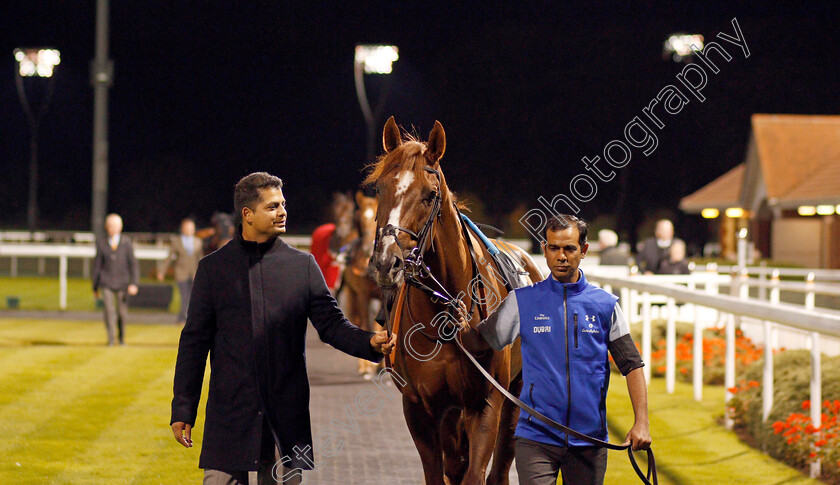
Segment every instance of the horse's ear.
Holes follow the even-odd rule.
[[[446,147],[446,136],[442,125],[439,121],[435,121],[435,124],[429,136],[427,148],[427,154],[432,163],[436,163],[443,157]]]
[[[396,148],[401,144],[401,136],[393,115],[387,121],[384,127],[383,134],[383,148],[387,154]]]
[[[357,207],[361,207],[364,201],[364,196],[365,198],[364,192],[361,190],[357,190],[355,194],[355,198],[356,204]]]

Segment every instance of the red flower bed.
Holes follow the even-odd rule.
[[[840,400],[829,401],[825,400],[821,407],[821,426],[815,428],[812,423],[810,413],[792,413],[783,421],[776,421],[772,426],[774,434],[783,436],[789,448],[788,453],[793,461],[811,463],[818,459],[822,462],[823,467],[837,471],[840,467],[840,422],[838,418],[840,414]],[[802,403],[802,411],[810,411],[811,402],[807,400]]]

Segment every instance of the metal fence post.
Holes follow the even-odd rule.
[[[698,312],[694,322],[693,361],[693,381],[694,399],[698,401],[702,400],[703,382],[703,355],[702,351],[703,337],[703,331],[704,327]]]
[[[61,254],[59,257],[59,284],[60,282],[59,306],[62,311],[67,309],[67,282],[68,262],[68,258],[66,254]]]
[[[675,358],[676,334],[675,330],[676,314],[676,306],[674,298],[667,298],[668,315],[666,337],[666,388],[668,394],[673,394],[675,386]]]
[[[822,403],[821,392],[821,364],[820,341],[820,334],[816,332],[810,332],[811,350],[811,368],[810,391],[810,400],[811,404],[810,408],[812,425],[816,428],[821,427],[821,407]],[[810,478],[818,478],[821,472],[821,464],[818,457],[810,466]]]
[[[642,297],[642,319],[643,325],[642,342],[643,360],[646,364],[643,368],[643,370],[647,385],[649,386],[651,378],[651,300],[649,292],[643,292]]]

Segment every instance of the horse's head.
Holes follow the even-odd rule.
[[[352,197],[348,194],[336,192],[333,195],[333,201],[330,208],[331,216],[332,220],[335,224],[335,230],[331,239],[331,249],[337,252],[350,239],[354,228],[353,219],[355,209],[355,205]]]
[[[368,197],[361,191],[357,191],[355,197],[356,207],[354,222],[355,227],[361,242],[362,251],[369,257],[372,253],[377,228],[376,213],[378,203],[376,197]]]
[[[371,262],[377,284],[383,287],[393,287],[402,284],[405,258],[420,242],[424,234],[424,226],[431,230],[436,203],[440,203],[445,186],[439,164],[445,150],[445,133],[441,124],[436,121],[428,141],[424,143],[412,137],[404,140],[392,116],[386,123],[383,133],[383,143],[385,154],[381,156],[365,182],[375,184],[378,202],[377,215],[377,238]]]

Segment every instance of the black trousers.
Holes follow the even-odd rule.
[[[592,446],[579,446],[563,447],[538,442],[518,437],[515,444],[515,457],[516,467],[521,485],[555,485],[558,477],[558,472],[562,472],[563,484],[570,485],[603,485],[607,462],[608,449]]]

